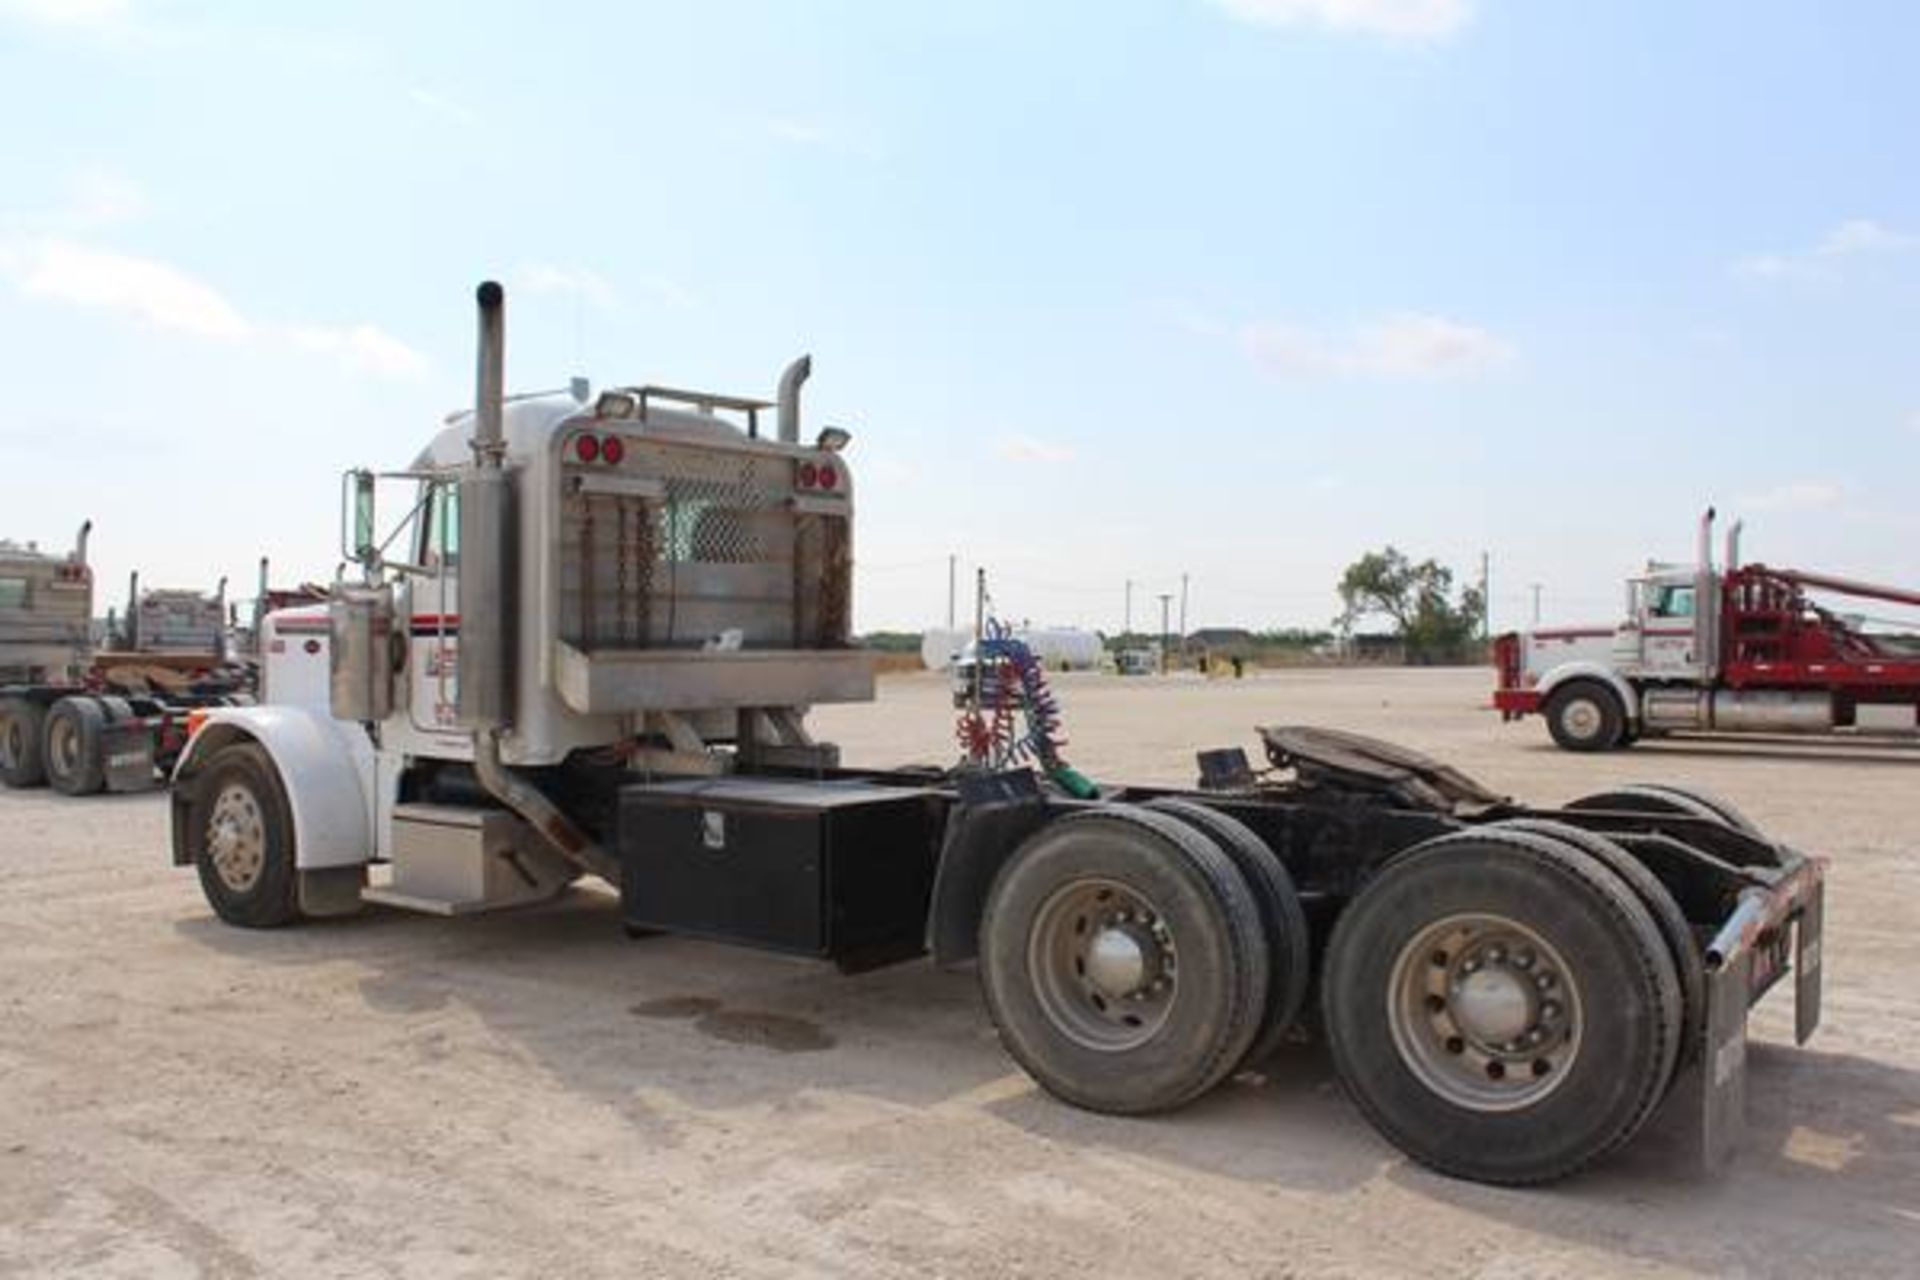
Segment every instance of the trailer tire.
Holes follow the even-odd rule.
[[[1748,835],[1765,838],[1759,826],[1730,802],[1712,793],[1694,788],[1660,783],[1634,783],[1574,802],[1569,808],[1631,807],[1635,805],[1710,819]],[[1608,805],[1598,802],[1618,797],[1631,803]]]
[[[1178,1107],[1213,1086],[1242,1060],[1260,1027],[1268,982],[1268,964],[1255,895],[1225,853],[1176,818],[1129,806],[1107,805],[1060,817],[1025,840],[1002,867],[990,889],[980,927],[980,974],[987,1008],[1009,1053],[1044,1089],[1075,1105],[1101,1112],[1136,1115]]]
[[[288,802],[272,759],[258,744],[245,740],[220,748],[193,779],[186,824],[187,847],[209,904],[224,922],[246,928],[273,928],[300,918],[293,829]]]
[[[1432,839],[1390,862],[1350,903],[1337,924],[1326,956],[1323,1002],[1332,1057],[1344,1088],[1381,1133],[1409,1156],[1445,1174],[1506,1186],[1561,1179],[1624,1143],[1645,1123],[1667,1086],[1681,1028],[1682,997],[1673,962],[1649,911],[1616,875],[1577,848],[1531,833],[1485,828]]]
[[[1148,802],[1144,807],[1176,817],[1210,840],[1229,857],[1254,894],[1267,946],[1270,970],[1268,992],[1261,1027],[1239,1066],[1257,1067],[1275,1055],[1304,1007],[1311,979],[1310,933],[1307,918],[1292,877],[1276,853],[1257,833],[1233,816],[1200,803],[1176,797],[1161,797]]]
[[[1528,832],[1575,847],[1612,871],[1634,892],[1653,920],[1672,958],[1683,1004],[1682,1029],[1670,1075],[1694,1060],[1704,1039],[1707,992],[1707,979],[1704,960],[1689,924],[1677,901],[1655,874],[1629,852],[1602,834],[1550,819],[1514,819],[1495,824],[1496,829]]]
[[[1560,685],[1547,697],[1544,712],[1552,740],[1563,749],[1580,752],[1594,752],[1611,750],[1624,745],[1627,726],[1626,709],[1617,693],[1603,684],[1589,679],[1574,679]]]
[[[43,757],[48,784],[58,793],[75,797],[95,794],[105,787],[105,767],[102,749],[102,736],[107,720],[107,713],[92,696],[77,695],[63,698],[52,706],[45,719]]]
[[[45,707],[27,698],[11,697],[0,700],[0,781],[10,788],[22,789],[40,786],[46,782],[43,751]]]

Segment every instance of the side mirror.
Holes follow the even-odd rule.
[[[379,550],[375,534],[376,525],[375,474],[369,470],[357,469],[344,473],[342,483],[342,514],[341,549],[344,556],[371,570],[378,562]]]

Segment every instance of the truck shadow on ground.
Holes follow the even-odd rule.
[[[1395,1168],[1392,1179],[1436,1200],[1531,1231],[1655,1263],[1703,1272],[1766,1275],[1908,1275],[1920,1244],[1920,1070],[1855,1056],[1755,1042],[1749,1051],[1748,1130],[1726,1169],[1702,1172],[1687,1141],[1687,1116],[1663,1111],[1625,1150],[1559,1186],[1510,1191],[1446,1179],[1407,1163]]]
[[[1404,1160],[1343,1099],[1321,1044],[1291,1043],[1264,1072],[1239,1076],[1190,1106],[1165,1116],[1126,1119],[1079,1111],[1031,1086],[999,1047],[970,973],[939,972],[923,961],[848,978],[817,962],[668,937],[626,941],[612,897],[578,890],[547,906],[463,920],[435,920],[386,911],[263,934],[233,929],[203,915],[174,924],[183,938],[249,964],[304,966],[348,960],[366,970],[332,1014],[371,1016],[383,1025],[359,1070],[378,1077],[425,1075],[456,1090],[463,1076],[487,1070],[501,1050],[465,1040],[472,1017],[566,1088],[622,1117],[647,1144],[678,1145],[683,1113],[767,1106],[796,1117],[821,1106],[816,1090],[867,1097],[947,1118],[971,1111],[1052,1143],[1110,1151],[1257,1185],[1335,1193],[1384,1177],[1406,1190],[1530,1232],[1673,1266],[1764,1273],[1839,1270],[1869,1275],[1920,1248],[1920,1071],[1869,1059],[1755,1043],[1750,1056],[1749,1131],[1730,1168],[1714,1176],[1693,1171],[1678,1117],[1663,1113],[1624,1152],[1553,1188],[1507,1190],[1444,1179]]]

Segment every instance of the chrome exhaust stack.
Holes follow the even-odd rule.
[[[474,459],[458,480],[461,562],[458,583],[460,637],[457,711],[460,723],[478,733],[502,730],[513,722],[513,626],[516,602],[513,590],[514,530],[511,481],[504,467],[504,294],[500,285],[489,280],[478,288],[478,350],[474,428],[470,443]]]
[[[88,550],[92,525],[89,519],[84,521],[77,532],[72,559],[75,564],[86,565],[88,558]]]
[[[797,444],[800,438],[800,393],[811,372],[811,355],[802,355],[790,363],[780,377],[777,395],[778,438],[782,443]]]
[[[478,349],[472,461],[458,479],[461,559],[458,583],[459,640],[458,719],[473,735],[475,776],[487,792],[528,823],[553,850],[572,864],[618,885],[620,866],[547,797],[503,762],[500,739],[515,717],[517,596],[515,582],[517,534],[511,477],[504,465],[507,446],[504,436],[504,294],[500,285],[489,280],[478,287]]]

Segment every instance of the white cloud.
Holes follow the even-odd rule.
[[[81,170],[72,178],[69,201],[64,220],[79,227],[92,228],[120,225],[143,217],[151,206],[145,189],[123,175],[100,169]]]
[[[105,32],[118,30],[127,26],[132,18],[132,5],[126,0],[0,0],[0,16],[11,17],[44,26]]]
[[[1774,281],[1810,281],[1832,279],[1837,275],[1840,263],[1847,259],[1905,252],[1920,248],[1920,235],[1895,229],[1870,218],[1853,218],[1840,223],[1828,231],[1810,248],[1799,251],[1754,254],[1737,260],[1732,268],[1735,275],[1752,279]]]
[[[781,141],[803,146],[821,146],[831,141],[831,134],[826,127],[816,122],[788,117],[771,118],[765,122],[767,131],[773,137]]]
[[[425,357],[402,341],[369,323],[345,327],[293,326],[286,331],[294,345],[302,350],[335,356],[349,369],[395,378],[413,377],[423,373],[428,365]]]
[[[172,264],[59,239],[0,244],[0,279],[9,280],[25,295],[123,316],[153,327],[235,344],[261,338],[286,344],[298,350],[331,355],[349,369],[391,377],[415,376],[426,368],[424,356],[370,323],[337,328],[311,325],[261,326],[252,321],[215,287]]]
[[[93,248],[65,240],[51,239],[13,248],[0,264],[24,294],[132,316],[157,327],[226,340],[244,339],[252,329],[245,317],[212,286],[165,262]]]
[[[471,108],[445,95],[423,87],[416,86],[408,90],[408,96],[414,103],[427,111],[451,122],[462,125],[472,125],[478,123],[479,117]]]
[[[1823,238],[1816,250],[1820,256],[1835,257],[1867,253],[1907,250],[1920,245],[1920,235],[1894,230],[1872,219],[1852,219],[1838,225]]]
[[[546,263],[528,263],[518,268],[513,278],[517,287],[536,294],[560,294],[574,296],[603,309],[610,309],[617,303],[617,296],[611,284],[598,274],[586,269],[564,267]]]
[[[1067,446],[1025,435],[1010,435],[1001,438],[995,445],[995,453],[1002,458],[1015,461],[1055,464],[1071,461],[1075,456],[1074,450]]]
[[[1755,512],[1812,510],[1832,507],[1842,499],[1843,492],[1839,486],[1829,483],[1804,481],[1784,484],[1771,489],[1741,497],[1738,502],[1742,509]]]
[[[604,277],[588,269],[536,262],[524,264],[513,273],[512,280],[516,288],[535,294],[556,295],[574,297],[603,311],[618,310],[623,302],[622,294]],[[699,307],[700,299],[693,291],[673,280],[658,275],[625,279],[626,288],[647,304],[679,309]]]
[[[1486,330],[1442,315],[1409,312],[1393,314],[1344,335],[1332,336],[1286,325],[1247,325],[1239,332],[1242,347],[1257,367],[1274,376],[1428,377],[1482,372],[1510,363],[1517,354],[1511,343]]]
[[[1474,0],[1212,0],[1215,5],[1240,21],[1274,27],[1316,26],[1335,31],[1365,33],[1409,40],[1443,39],[1466,25],[1473,16]]]

